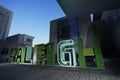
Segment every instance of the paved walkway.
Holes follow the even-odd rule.
[[[42,66],[28,65],[21,65],[5,64],[0,64],[0,80],[120,80],[120,73],[115,71],[107,70],[90,69],[85,69],[75,68],[71,68],[55,67]]]

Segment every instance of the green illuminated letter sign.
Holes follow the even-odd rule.
[[[25,63],[32,63],[32,47],[28,46],[26,46],[25,49],[25,54],[24,52],[25,56]]]
[[[64,40],[59,42],[57,46],[57,60],[60,66],[69,67],[75,67],[77,63],[76,62],[76,55],[74,46],[75,44],[73,40],[71,39],[67,40]]]

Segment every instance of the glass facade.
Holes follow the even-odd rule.
[[[7,25],[9,19],[7,15],[5,14],[0,13],[0,39],[4,39],[5,35],[5,34],[7,27],[8,23]]]
[[[0,6],[0,39],[5,40],[6,38],[7,36],[8,38],[9,29],[12,15],[12,12]]]
[[[57,26],[57,36],[58,42],[64,39],[66,39],[70,37],[70,28],[69,23],[67,19],[63,19],[63,20],[58,21]]]
[[[78,52],[77,47],[77,43],[78,39],[80,36],[80,27],[78,23],[78,19],[76,18],[66,18],[68,19],[63,19],[58,21],[57,24],[57,42],[60,42],[62,40],[73,39],[75,42],[76,52]]]

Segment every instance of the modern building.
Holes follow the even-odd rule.
[[[111,67],[112,65],[115,69],[116,65],[119,66],[120,66],[119,61],[120,63],[120,34],[119,36],[120,32],[120,1],[117,1],[109,0],[109,3],[108,0],[97,0],[93,1],[83,0],[57,0],[58,3],[68,18],[74,17],[78,17],[78,23],[80,27],[80,37],[83,41],[83,46],[86,50],[86,48],[90,48],[94,47],[93,50],[94,52],[95,50],[95,42],[97,41],[97,38],[96,41],[94,40],[95,38],[93,38],[93,35],[97,36],[98,39],[100,43],[99,43],[101,47],[96,48],[96,50],[99,49],[101,55],[101,51],[104,59],[104,62],[106,67]],[[89,50],[85,51],[84,52],[88,54],[91,51]],[[91,61],[91,59],[89,58],[85,60],[87,61]],[[99,58],[100,58],[99,54],[98,57]],[[98,59],[93,59],[96,60]],[[82,63],[81,61],[80,64]],[[97,55],[96,53],[95,55]],[[78,56],[80,57],[82,56]],[[85,57],[87,57],[86,55]],[[90,57],[89,55],[88,57]],[[82,58],[78,58],[80,59]],[[97,64],[99,64],[98,62]],[[102,57],[101,58],[102,60]]]
[[[9,47],[8,49],[9,45],[11,45],[11,44],[6,42],[6,39],[8,36],[11,23],[13,14],[13,12],[9,10],[2,6],[0,6],[0,62],[5,61],[7,61],[7,56],[9,51]]]
[[[55,46],[54,53],[57,54],[56,57],[58,54],[58,47],[60,43],[63,47],[62,43],[65,43],[67,41],[69,42],[67,43],[66,44],[66,48],[64,44],[64,47],[63,51],[65,51],[67,49],[75,49],[75,53],[71,53],[71,55],[73,55],[74,58],[77,58],[72,60],[76,61],[77,59],[77,64],[75,61],[75,65],[73,62],[74,65],[71,66],[75,66],[79,64],[78,61],[78,54],[79,56],[78,52],[79,54],[78,49],[78,39],[82,39],[82,40],[84,44],[83,43],[83,48],[91,48],[89,49],[93,48],[93,42],[92,37],[94,33],[93,32],[92,22],[91,21],[89,16],[86,16],[82,17],[64,17],[54,20],[50,22],[51,26],[50,24],[50,42],[53,42]],[[66,54],[69,52],[66,52],[65,55],[66,60],[68,60],[71,58],[69,57],[70,55]],[[73,41],[72,40],[74,41],[72,43],[68,41]],[[57,56],[56,61],[58,61],[57,59],[59,58]]]
[[[120,20],[119,17],[120,9],[119,11],[120,6],[120,2],[118,1],[114,1],[110,0],[108,4],[107,2],[109,1],[105,0],[104,1],[104,2],[101,0],[91,1],[83,0],[85,1],[75,0],[57,0],[58,3],[66,15],[66,17],[61,18],[51,21],[50,28],[50,42],[53,42],[55,45],[55,51],[53,52],[57,53],[57,60],[60,66],[71,66],[75,67],[76,65],[76,61],[78,61],[80,66],[83,67],[91,65],[91,64],[100,68],[104,68],[103,57],[105,62],[107,58],[116,58],[120,57],[120,48],[119,35],[120,33],[118,32],[120,28],[119,29],[120,23],[119,25]],[[78,57],[76,54],[74,53],[78,53]],[[75,48],[75,52],[74,50]]]
[[[120,57],[120,39],[119,35],[120,33],[120,23],[120,1],[117,1],[117,0],[113,2],[112,0],[109,0],[109,3],[108,0],[97,0],[93,1],[83,0],[57,0],[58,3],[68,18],[69,17],[79,17],[80,22],[81,37],[84,36],[83,39],[84,43],[84,47],[87,47],[92,46],[90,42],[89,43],[90,37],[90,35],[92,35],[92,33],[91,32],[93,32],[98,36],[100,41],[103,54],[104,57],[110,57],[114,58],[116,57]],[[88,21],[91,20],[91,22]],[[85,36],[86,35],[88,36]]]
[[[17,44],[20,45],[18,44],[25,46],[32,46],[33,41],[34,37],[24,34],[15,34],[17,35],[10,36],[7,38],[7,42],[15,44]]]
[[[50,23],[50,41],[48,42],[53,42],[54,43],[56,47],[54,48],[57,48],[57,45],[60,41],[70,39],[74,39],[76,45],[77,43],[78,38],[80,38],[80,27],[78,23],[78,18],[77,17],[73,18],[63,17],[55,20],[52,20]],[[77,48],[77,45],[76,46]],[[56,51],[55,52],[56,54]]]
[[[13,12],[7,9],[2,6],[0,6],[0,40],[6,40],[6,39],[8,36],[11,23],[13,14]]]
[[[34,37],[24,34],[18,34],[11,36],[7,37],[6,41],[0,41],[0,62],[7,62],[8,61],[9,53],[10,55],[10,50],[13,48],[17,48],[26,47],[27,46],[32,47],[32,44]]]

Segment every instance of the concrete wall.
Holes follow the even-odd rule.
[[[104,57],[114,57],[112,58],[116,57],[120,57],[120,9],[114,9],[116,10],[111,10],[103,12],[100,20],[95,21],[94,24],[93,23],[95,33],[97,34],[100,40],[102,51],[104,55]]]
[[[85,47],[89,48],[93,47],[92,38],[93,34],[92,25],[91,27],[92,22],[90,20],[90,16],[88,15],[84,16],[79,17],[80,31],[80,35],[83,41],[84,48],[87,48]]]

